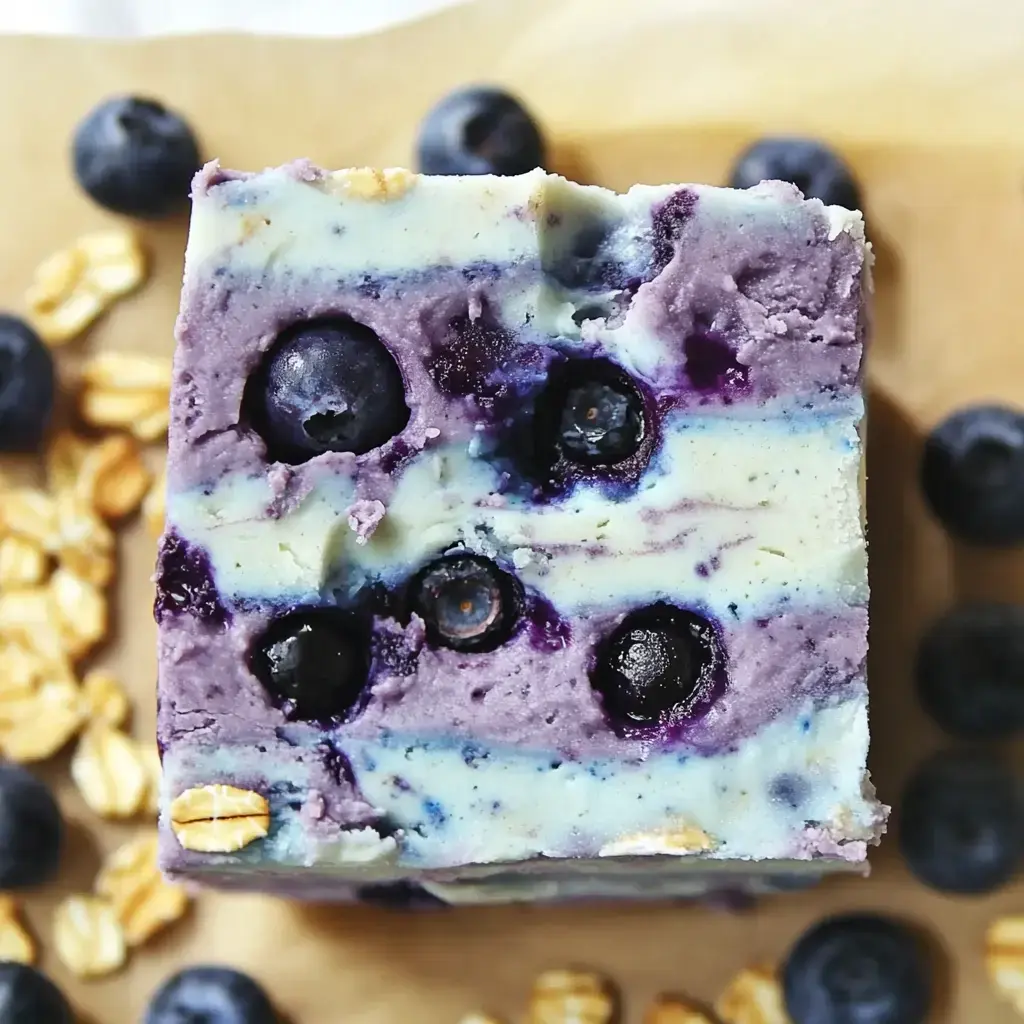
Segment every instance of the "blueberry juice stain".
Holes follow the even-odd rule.
[[[220,599],[215,583],[209,556],[202,548],[192,545],[177,533],[171,532],[165,536],[158,553],[154,615],[157,621],[161,623],[166,615],[189,614],[204,623],[215,626],[222,626],[228,622],[230,616]]]

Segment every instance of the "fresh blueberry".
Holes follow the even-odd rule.
[[[984,545],[1004,546],[1024,543],[1024,415],[1014,409],[997,405],[980,405],[956,411],[937,426],[925,441],[921,466],[921,484],[925,498],[936,516],[950,533],[966,542]]]
[[[522,603],[517,582],[489,559],[477,555],[456,553],[432,561],[417,574],[410,585],[410,608],[424,620],[429,640],[434,644],[464,652],[477,652],[494,650],[508,639],[519,617]]]
[[[916,665],[916,683],[922,704],[940,726],[953,735],[976,739],[999,739],[1024,730],[1024,606],[994,603],[975,603],[954,608],[935,621],[924,635],[918,649]]]
[[[733,169],[730,185],[735,188],[749,188],[764,180],[779,180],[795,184],[806,198],[817,198],[827,205],[838,205],[853,210],[861,209],[861,199],[858,187],[849,168],[837,153],[822,143],[812,139],[785,137],[773,137],[759,140],[742,152]]]
[[[349,319],[305,321],[280,335],[247,385],[246,407],[253,422],[266,443],[271,459],[297,464],[329,451],[363,454],[384,444],[406,426],[411,412],[405,403],[403,377],[392,355],[372,330]]]
[[[357,704],[366,684],[369,670],[369,643],[353,620],[343,613],[330,610],[314,609],[291,613],[274,620],[254,645],[251,662],[253,672],[271,694],[284,705],[286,711],[295,718],[322,721],[343,717]]]
[[[994,755],[972,751],[942,752],[922,762],[905,787],[900,810],[900,846],[911,872],[923,883],[941,891],[968,894],[988,893],[1008,883],[1015,873],[1024,849],[1024,815],[1016,779],[1007,766]]]
[[[74,1018],[68,1003],[63,995],[50,979],[31,966],[14,962],[0,962],[0,1024],[73,1024]]]
[[[391,910],[404,910],[435,909],[448,906],[445,901],[435,896],[417,883],[406,881],[365,885],[358,890],[357,897],[360,902]]]
[[[536,122],[517,99],[503,90],[486,87],[471,87],[457,90],[445,97],[428,112],[421,125],[417,145],[419,168],[422,173],[438,175],[518,175],[544,165],[544,142]]]
[[[607,712],[635,723],[656,723],[669,711],[688,713],[706,694],[719,659],[713,627],[701,617],[664,603],[658,603],[631,611],[598,648],[591,684],[601,695]]]
[[[0,889],[7,890],[38,886],[50,881],[56,873],[62,848],[63,824],[59,808],[49,788],[25,769],[13,763],[0,763]]]
[[[645,439],[646,429],[643,398],[629,376],[614,365],[601,360],[571,360],[553,370],[545,392],[538,404],[537,431],[543,446],[553,441],[556,452],[570,462],[590,466],[605,466],[619,464],[637,453]]]
[[[794,1024],[924,1024],[932,1002],[931,973],[922,947],[910,930],[886,916],[864,913],[829,917],[803,934],[792,948],[781,970],[786,1008]]]
[[[50,353],[34,330],[25,322],[13,316],[0,314],[0,451],[13,452],[31,451],[36,448],[49,424],[54,403],[55,383],[53,360]]]
[[[198,966],[184,969],[173,975],[157,990],[147,1009],[144,1024],[278,1024],[278,1018],[267,994],[255,980],[240,971],[221,966]]]
[[[197,142],[188,124],[177,114],[152,99],[121,96],[106,100],[91,111],[77,126],[73,141],[73,161],[76,178],[87,194],[100,205],[114,212],[141,218],[159,218],[184,206],[189,194],[191,181],[201,162]]]

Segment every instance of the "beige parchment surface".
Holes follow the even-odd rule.
[[[543,119],[554,145],[554,166],[570,176],[623,189],[634,181],[722,181],[738,147],[765,131],[801,131],[828,137],[850,158],[864,184],[878,262],[869,446],[873,600],[873,763],[882,797],[894,803],[908,769],[942,738],[916,707],[908,676],[915,640],[924,624],[951,600],[970,596],[1023,597],[1024,559],[1015,553],[978,554],[951,545],[925,514],[914,478],[922,432],[959,403],[985,397],[1024,402],[1024,6],[1004,0],[631,0],[487,0],[381,36],[345,42],[203,38],[122,45],[83,41],[0,39],[0,307],[17,310],[34,264],[80,232],[111,221],[75,190],[66,159],[71,128],[93,103],[115,91],[150,92],[187,113],[208,153],[235,167],[256,168],[304,155],[330,166],[407,164],[416,120],[437,96],[468,79],[498,80],[518,90]],[[28,916],[44,947],[43,962],[93,1024],[135,1024],[159,979],[187,961],[222,960],[248,969],[263,981],[294,1024],[448,1024],[470,1008],[487,1007],[516,1018],[533,974],[548,966],[579,962],[609,972],[623,987],[631,1024],[656,990],[677,989],[709,1001],[741,965],[777,959],[804,925],[836,907],[885,908],[920,923],[933,937],[942,980],[936,1023],[1005,1024],[1015,1018],[989,993],[980,956],[985,924],[998,913],[1024,910],[1024,886],[976,901],[926,893],[902,868],[891,834],[875,857],[875,875],[772,900],[745,916],[676,907],[469,910],[409,919],[358,908],[303,908],[259,897],[202,897],[190,919],[146,949],[117,977],[89,984],[72,980],[51,955],[49,916],[60,894],[89,886],[100,856],[133,830],[97,822],[67,783],[66,757],[48,766],[73,829],[60,884],[28,898]],[[169,352],[186,229],[180,220],[145,229],[155,266],[152,281],[60,359],[70,379],[78,353],[105,348]],[[152,542],[133,526],[125,535],[123,569],[116,590],[118,633],[103,658],[119,668],[137,701],[135,730],[145,735],[153,721],[154,629],[149,615]]]

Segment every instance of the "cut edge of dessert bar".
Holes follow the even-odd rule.
[[[302,161],[253,175],[211,165],[197,175],[178,326],[168,472],[167,523],[156,572],[160,667],[158,729],[164,767],[160,861],[169,874],[227,888],[262,888],[308,898],[369,898],[410,889],[446,903],[698,894],[716,888],[775,892],[836,871],[866,871],[866,849],[882,835],[887,809],[876,801],[867,770],[867,592],[861,385],[871,258],[859,213],[809,200],[779,181],[742,191],[699,185],[635,186],[623,195],[537,171],[514,178],[423,177],[401,169],[328,172]]]

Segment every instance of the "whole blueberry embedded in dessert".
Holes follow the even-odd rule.
[[[686,714],[708,694],[720,656],[713,626],[700,616],[664,603],[658,603],[631,611],[598,648],[591,680],[594,689],[601,694],[605,708],[613,715],[640,724],[654,723],[670,712]]]
[[[826,919],[803,934],[791,950],[783,966],[782,977],[786,1009],[794,1024],[924,1024],[932,1002],[930,970],[921,944],[908,928],[885,916],[870,914],[849,914]]]
[[[245,408],[267,445],[269,458],[297,464],[329,451],[362,454],[380,446],[404,429],[411,413],[405,402],[402,373],[388,349],[371,329],[352,320],[337,319],[303,322],[284,332],[266,354],[260,367],[246,385]]]
[[[198,145],[190,127],[181,116],[152,99],[122,96],[106,100],[91,111],[78,125],[74,134],[72,153],[75,176],[86,193],[100,205],[117,213],[143,218],[157,218],[184,207],[189,195],[191,181],[201,164]]]
[[[471,87],[458,90],[446,96],[429,111],[421,124],[417,145],[418,163],[421,173],[437,175],[518,175],[542,166],[544,161],[544,141],[537,124],[518,99],[501,89],[486,87]]]
[[[0,763],[0,889],[9,890],[41,885],[52,879],[58,869],[63,839],[63,822],[59,808],[49,788],[24,768],[10,763]]]
[[[1010,881],[1018,867],[1024,847],[1024,815],[1017,782],[1009,767],[993,755],[972,751],[939,752],[921,764],[906,785],[900,807],[900,847],[910,869],[921,882],[941,891],[977,895],[995,890]]]
[[[291,717],[321,721],[342,718],[357,704],[366,684],[369,670],[369,641],[353,618],[344,613],[331,610],[313,609],[290,613],[275,620],[255,643],[251,657],[252,671],[268,691],[283,704]]]
[[[571,360],[552,370],[550,380],[538,404],[536,428],[541,447],[550,449],[570,462],[588,466],[609,466],[624,462],[639,451],[647,434],[643,397],[627,373],[604,360]]]
[[[518,582],[490,559],[469,553],[452,553],[428,563],[412,580],[409,591],[409,607],[425,621],[428,640],[433,644],[464,652],[480,652],[494,650],[509,638],[520,616],[522,601]]]
[[[144,1024],[278,1024],[278,1017],[266,992],[256,981],[244,973],[227,967],[211,966],[198,966],[185,969],[171,976],[155,993],[146,1011]]]
[[[22,319],[0,313],[0,451],[13,452],[30,451],[37,447],[50,422],[54,402],[55,384],[53,360],[50,353],[34,330]]]
[[[68,1002],[58,988],[41,972],[26,964],[11,962],[0,962],[0,1024],[73,1024],[74,1018]]]
[[[861,199],[859,189],[850,169],[837,153],[820,141],[793,137],[776,137],[759,140],[743,151],[734,166],[729,184],[735,188],[749,188],[765,180],[779,180],[795,184],[806,198],[817,198],[827,205],[838,205],[853,210],[861,209]]]
[[[981,405],[958,410],[934,428],[925,442],[921,466],[921,484],[925,498],[934,513],[951,534],[968,542],[985,545],[1010,545],[1024,542],[1024,415],[1013,409],[998,405]]]
[[[922,705],[942,728],[954,735],[976,739],[996,739],[1012,735],[1024,728],[1024,606],[995,603],[977,603],[954,608],[935,621],[921,639],[916,662],[916,683]]]

